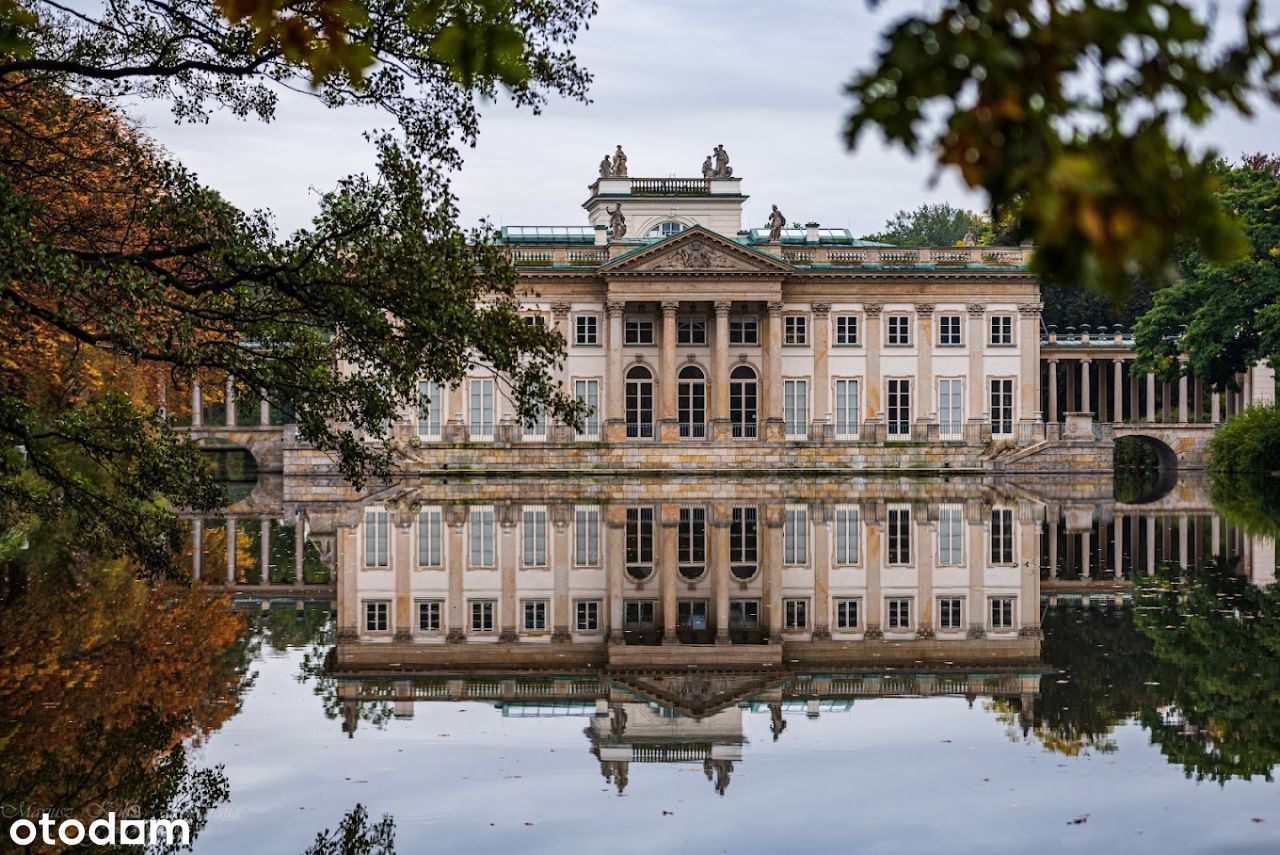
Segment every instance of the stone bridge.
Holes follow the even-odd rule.
[[[1209,441],[1219,425],[1202,423],[1172,424],[1117,423],[1112,426],[1113,436],[1117,440],[1123,437],[1133,437],[1142,441],[1154,450],[1162,469],[1204,469],[1207,461]]]
[[[264,425],[260,426],[229,427],[225,426],[198,426],[183,429],[202,447],[239,448],[248,451],[254,458],[259,472],[278,473],[283,472],[283,440],[284,428],[280,426]]]

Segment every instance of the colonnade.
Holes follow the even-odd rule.
[[[1141,375],[1132,371],[1133,355],[1118,356],[1104,355],[1063,356],[1056,353],[1043,359],[1046,368],[1044,390],[1046,419],[1051,423],[1061,422],[1067,413],[1090,413],[1101,423],[1202,423],[1217,424],[1239,412],[1252,399],[1249,373],[1237,377],[1239,389],[1220,394],[1210,388],[1198,377],[1183,375],[1175,383],[1164,380],[1151,373]]]
[[[191,544],[190,568],[193,579],[215,584],[235,585],[248,583],[241,581],[241,575],[252,568],[241,566],[239,544],[242,524],[258,525],[259,545],[256,567],[260,574],[259,584],[266,585],[273,584],[270,579],[273,525],[278,522],[277,518],[239,515],[227,515],[216,519],[197,517],[190,520]],[[225,561],[222,578],[209,578],[205,571],[206,535],[215,523],[225,531]],[[305,584],[304,575],[306,552],[306,519],[299,514],[293,524],[293,554],[292,585]]]

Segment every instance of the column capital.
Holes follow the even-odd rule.
[[[1092,358],[1088,356],[1085,356],[1080,359],[1082,365],[1090,365],[1092,361]]]
[[[811,305],[811,310],[815,316],[820,318],[829,316],[832,306],[832,304],[828,302],[813,302]]]
[[[571,309],[571,304],[566,302],[558,302],[550,304],[554,316],[557,318],[567,318]]]
[[[665,316],[675,315],[679,308],[679,301],[662,301],[660,304],[661,313]]]
[[[880,316],[883,310],[883,304],[875,303],[867,303],[863,306],[865,315],[869,318],[875,318]]]
[[[610,301],[606,303],[606,310],[610,316],[615,316],[620,315],[625,311],[626,301]]]
[[[1043,307],[1043,302],[1036,302],[1034,303],[1026,303],[1018,305],[1019,314],[1024,317],[1040,317]]]
[[[777,316],[782,313],[784,305],[781,301],[771,301],[766,304],[766,311],[769,316]]]
[[[713,303],[713,311],[716,316],[726,316],[730,313],[732,305],[731,301],[717,301]]]
[[[970,318],[980,318],[984,316],[986,312],[986,306],[983,304],[975,304],[967,304],[966,309],[967,313]]]
[[[915,304],[915,311],[918,316],[923,317],[930,317],[934,314],[935,306],[934,304],[925,303]]]

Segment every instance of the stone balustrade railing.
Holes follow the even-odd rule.
[[[1023,269],[1029,264],[1033,251],[1031,247],[992,248],[986,247],[911,248],[802,245],[785,245],[779,250],[776,245],[756,245],[756,249],[774,254],[791,264],[803,267],[823,267],[889,269]],[[512,247],[509,252],[513,262],[519,267],[590,267],[599,265],[620,254],[636,249],[642,242],[624,241],[596,248],[568,247]]]

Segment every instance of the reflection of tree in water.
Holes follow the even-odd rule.
[[[1280,535],[1280,478],[1256,473],[1244,474],[1214,474],[1211,483],[1211,498],[1215,508],[1227,522],[1252,535],[1274,538]]]
[[[332,644],[332,616],[328,607],[319,603],[306,603],[301,610],[296,607],[293,600],[272,603],[269,609],[252,611],[247,614],[251,628],[265,646],[275,652],[318,646],[325,648]]]
[[[1140,711],[1139,719],[1170,762],[1181,764],[1189,777],[1219,781],[1260,775],[1271,781],[1272,770],[1280,761],[1280,586],[1262,590],[1234,573],[1238,559],[1223,559],[1197,570],[1167,565],[1138,588],[1135,625],[1151,642],[1160,665],[1156,677],[1161,683],[1162,706],[1147,705]]]
[[[381,729],[393,718],[392,704],[384,701],[344,702],[338,695],[339,681],[329,674],[326,665],[333,643],[333,630],[332,619],[325,623],[322,631],[313,637],[304,655],[296,678],[299,683],[311,685],[313,694],[320,699],[325,716],[330,720],[344,719],[344,729],[352,736],[357,722],[364,722]]]
[[[358,804],[346,814],[336,830],[331,832],[328,828],[317,834],[314,844],[305,851],[303,855],[394,855],[395,824],[392,815],[385,815],[376,823],[370,824],[366,808],[362,804]]]

